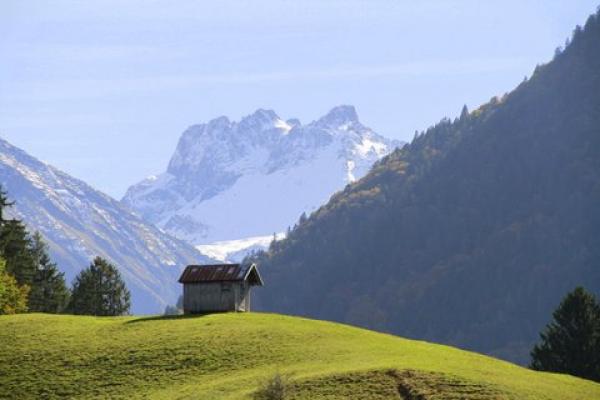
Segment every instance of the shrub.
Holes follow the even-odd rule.
[[[288,385],[288,381],[287,378],[278,373],[272,377],[264,382],[255,393],[253,397],[256,400],[282,400],[286,398],[286,394]]]

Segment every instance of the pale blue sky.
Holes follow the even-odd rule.
[[[354,104],[363,123],[386,136],[409,140],[416,129],[423,130],[445,116],[454,117],[465,103],[472,108],[515,87],[539,63],[549,61],[554,51],[596,8],[599,0],[545,1],[379,1],[375,0],[229,1],[153,1],[149,0],[55,1],[0,0],[0,136],[34,155],[118,198],[126,188],[144,177],[164,170],[180,135],[187,126],[222,115],[237,119],[260,107],[273,109],[284,118],[297,117],[307,123],[339,104]]]

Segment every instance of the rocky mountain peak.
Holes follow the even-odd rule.
[[[356,110],[351,106],[346,105],[333,108],[326,116],[303,126],[298,119],[283,120],[273,110],[259,109],[236,122],[222,117],[207,124],[195,125],[184,132],[166,173],[158,175],[157,179],[148,179],[130,188],[123,200],[126,205],[168,232],[195,245],[205,245],[220,241],[241,240],[245,243],[251,238],[269,241],[273,232],[281,232],[294,223],[302,212],[310,212],[347,184],[363,176],[375,162],[401,143],[384,138],[358,122]]]
[[[354,106],[348,105],[340,105],[332,109],[324,116],[317,121],[317,124],[321,125],[330,126],[340,126],[348,123],[352,123],[359,122],[357,113]]]
[[[266,123],[272,122],[276,121],[280,119],[278,115],[274,111],[270,109],[265,109],[259,108],[253,113],[243,118],[242,118],[241,122],[248,121],[254,121]]]
[[[220,116],[220,117],[215,118],[208,122],[206,126],[206,131],[210,132],[210,131],[227,129],[231,126],[231,122],[228,117],[224,116]]]

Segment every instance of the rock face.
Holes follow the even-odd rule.
[[[0,139],[0,183],[16,203],[10,211],[13,217],[23,220],[31,231],[39,230],[48,242],[52,257],[66,274],[68,282],[97,255],[106,258],[118,266],[132,294],[132,313],[160,313],[166,304],[174,304],[181,290],[177,280],[183,267],[189,263],[209,262],[208,258],[189,245],[171,237],[133,214],[120,203],[86,184],[32,157],[21,150]]]
[[[177,237],[195,245],[205,245],[223,241],[242,240],[254,247],[258,244],[247,238],[259,238],[262,243],[275,232],[281,232],[295,223],[303,212],[311,212],[326,201],[333,193],[366,174],[374,162],[403,144],[382,137],[360,123],[353,106],[338,106],[320,119],[305,125],[294,119],[283,121],[274,111],[261,109],[237,122],[232,122],[226,117],[219,117],[205,124],[194,125],[184,132],[165,173],[151,177],[131,187],[121,201],[144,218]]]

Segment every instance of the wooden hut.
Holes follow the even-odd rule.
[[[178,281],[183,284],[183,306],[184,314],[191,314],[234,311],[243,312],[250,311],[250,291],[252,286],[262,286],[263,282],[255,264],[242,265],[238,264],[220,264],[216,265],[191,265],[186,267]]]

